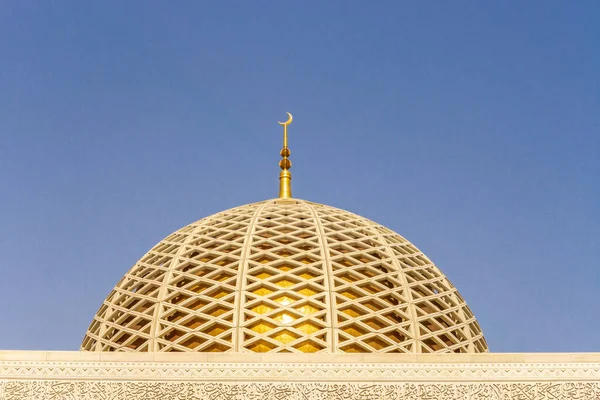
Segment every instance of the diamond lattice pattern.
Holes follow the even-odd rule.
[[[82,343],[82,350],[112,351],[257,352],[373,352],[396,353],[486,352],[487,345],[477,322],[459,293],[438,268],[410,242],[387,228],[347,211],[301,200],[284,200],[276,199],[234,208],[200,220],[173,233],[155,246],[126,274],[109,295],[94,318]]]

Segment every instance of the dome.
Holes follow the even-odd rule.
[[[396,233],[370,220],[341,209],[292,198],[278,198],[233,208],[202,219],[171,234],[146,253],[124,276],[105,300],[91,323],[81,346],[82,350],[101,351],[222,352],[321,352],[326,353],[373,352],[390,353],[485,352],[489,349],[478,323],[458,291],[435,265],[411,243]]]

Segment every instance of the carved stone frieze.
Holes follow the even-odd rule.
[[[188,354],[147,353],[143,355],[116,353],[69,352],[0,352],[0,400],[240,400],[389,400],[393,399],[446,400],[554,400],[562,399],[600,400],[600,354],[534,354],[434,355],[418,358],[399,355],[396,362],[387,362],[395,357],[367,355],[360,356],[334,355],[316,357],[277,354],[273,355],[240,354],[233,357],[226,355],[198,355],[204,361],[197,361]]]
[[[600,382],[566,382],[556,383],[546,382],[524,383],[408,383],[383,384],[373,383],[275,383],[271,382],[243,383],[228,383],[125,381],[73,381],[59,380],[37,381],[20,380],[16,381],[0,381],[0,400],[168,400],[375,400],[390,400],[394,399],[419,400],[504,400],[508,399],[529,400],[584,399],[591,400],[600,398]]]
[[[374,363],[370,364],[350,363],[201,363],[126,362],[16,361],[0,361],[0,379],[85,379],[89,378],[119,380],[154,379],[168,381],[176,380],[197,381],[211,380],[226,381],[261,380],[274,381],[321,381],[325,382],[338,381],[342,382],[353,381],[393,382],[400,381],[475,381],[482,380],[493,381],[582,380],[593,380],[600,379],[600,363],[480,363],[445,363],[441,364],[429,363]]]

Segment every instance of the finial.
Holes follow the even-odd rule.
[[[279,164],[281,170],[279,177],[280,182],[279,193],[279,198],[287,199],[292,197],[291,186],[291,173],[289,170],[292,164],[288,157],[291,155],[290,151],[288,147],[287,126],[292,122],[293,118],[291,113],[287,112],[288,118],[286,122],[278,122],[284,129],[283,147],[280,153],[282,159]]]

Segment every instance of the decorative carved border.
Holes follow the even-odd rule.
[[[405,383],[387,384],[365,383],[275,383],[271,382],[251,383],[143,382],[63,381],[35,381],[0,381],[0,400],[147,400],[346,400],[470,400],[504,400],[508,399],[529,400],[583,399],[587,400],[600,399],[600,384],[596,382],[576,382],[494,383],[468,383],[464,384],[448,383]]]
[[[130,380],[139,381],[156,380],[160,381],[249,382],[263,381],[300,382],[452,382],[490,381],[494,382],[563,381],[600,381],[600,363],[419,363],[226,363],[213,363],[115,362],[100,361],[95,362],[45,361],[0,361],[0,380],[100,380],[123,381]]]

